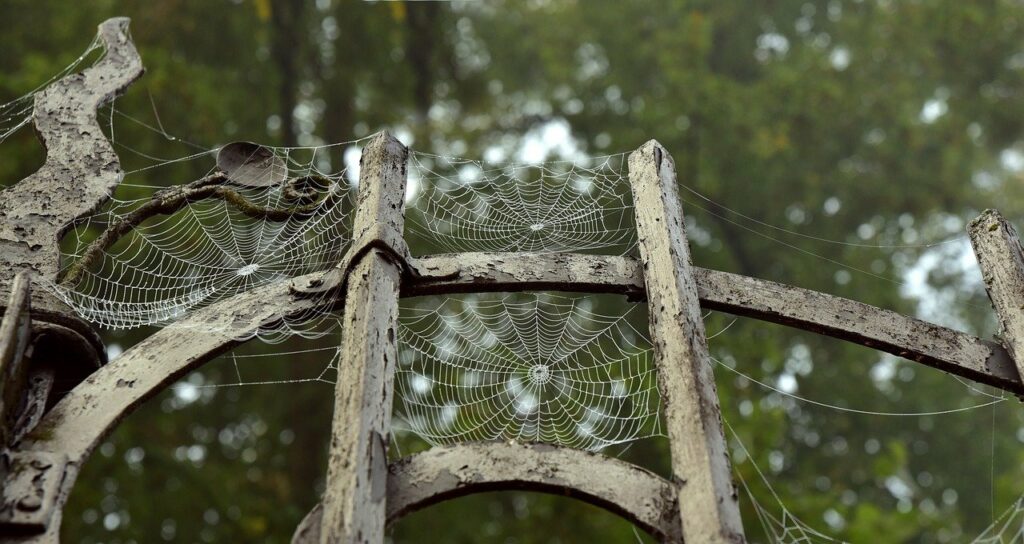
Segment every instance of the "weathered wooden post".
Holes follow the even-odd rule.
[[[385,503],[388,473],[387,450],[392,408],[392,382],[397,355],[396,334],[401,267],[387,252],[374,247],[350,264],[346,280],[341,354],[339,358],[331,445],[321,527],[321,543],[383,542],[386,519]],[[353,239],[359,242],[369,233],[402,232],[408,149],[385,131],[373,138],[364,149],[360,163],[359,199],[354,219]]]
[[[968,230],[973,248],[982,272],[984,284],[1001,326],[1001,340],[1014,361],[1019,374],[1024,379],[1024,254],[1016,229],[995,210],[987,210],[969,224]]]
[[[32,175],[0,191],[0,309],[4,313],[0,333],[0,485],[0,541],[11,539],[56,542],[61,506],[66,498],[65,483],[72,480],[77,467],[67,465],[64,453],[50,449],[26,450],[21,437],[32,431],[50,401],[55,379],[65,387],[73,387],[105,360],[104,349],[96,332],[48,291],[37,288],[40,279],[55,281],[60,267],[60,237],[80,219],[108,200],[123,176],[117,156],[96,119],[96,109],[116,96],[143,73],[142,63],[128,35],[128,18],[113,18],[100,25],[97,33],[105,51],[103,58],[82,72],[67,75],[35,94],[32,121],[47,150],[45,163]]]
[[[10,295],[0,325],[0,447],[5,447],[12,442],[16,429],[17,412],[22,401],[22,396],[27,369],[24,364],[24,355],[28,346],[31,320],[30,315],[30,276],[26,271],[16,276],[12,283]],[[0,463],[0,477],[4,471],[4,463]]]
[[[675,166],[671,157],[659,143],[651,140],[629,156],[629,175],[633,192],[639,245],[648,301],[651,336],[671,453],[671,464],[677,493],[684,541],[694,543],[742,542],[744,538],[737,498],[733,484],[712,367],[706,342],[705,333],[676,184]]]

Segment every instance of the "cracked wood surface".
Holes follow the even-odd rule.
[[[579,499],[621,516],[662,541],[680,542],[678,512],[675,506],[675,489],[670,482],[645,469],[601,454],[550,445],[503,442],[481,442],[439,447],[391,462],[387,484],[387,521],[393,522],[408,514],[442,501],[482,492],[513,490],[542,492]],[[321,507],[317,505],[298,527],[292,541],[296,544],[317,542]]]
[[[702,308],[768,321],[836,338],[889,353],[1017,394],[1024,394],[1024,385],[1005,349],[996,343],[962,332],[842,297],[747,276],[697,267],[691,267]],[[464,253],[455,255],[434,255],[419,258],[417,267],[430,271],[460,271],[455,278],[410,280],[402,284],[402,296],[412,296],[493,291],[552,290],[622,294],[636,298],[646,297],[643,272],[638,260],[632,257],[565,254]]]
[[[23,450],[66,452],[69,458],[69,470],[60,500],[65,500],[81,464],[118,422],[153,395],[179,378],[234,346],[252,337],[256,331],[287,318],[329,311],[338,301],[292,295],[287,281],[245,292],[202,309],[182,320],[160,330],[91,375],[47,413],[37,428],[24,439]],[[730,273],[694,268],[694,275],[703,307],[758,318],[828,335],[893,353],[1016,393],[1024,392],[1018,373],[1003,348],[970,335],[843,298]],[[466,272],[448,280],[425,279],[422,289],[407,281],[402,286],[403,295],[440,294],[485,290],[575,289],[572,281],[596,267],[606,275],[585,289],[611,293],[643,293],[643,275],[638,262],[633,258],[567,254],[556,255],[466,254],[455,256],[435,256],[419,259],[421,266],[446,271],[458,266]],[[311,281],[320,276],[312,273],[295,281]]]
[[[0,256],[8,265],[0,268],[0,285],[9,284],[17,270],[28,268],[45,279],[56,280],[59,264],[59,239],[77,220],[90,213],[106,202],[123,177],[118,158],[96,119],[96,109],[119,94],[143,73],[141,59],[127,34],[129,19],[113,18],[99,25],[99,37],[107,51],[101,61],[81,72],[69,75],[36,94],[33,115],[35,127],[46,149],[46,162],[37,172],[0,192]]]
[[[402,268],[391,253],[373,248],[355,264],[345,281],[345,301],[328,466],[319,541],[325,543],[383,542],[386,523],[387,450],[390,434],[394,370],[397,357],[397,326],[399,293]],[[360,188],[354,220],[353,239],[360,239],[365,233],[380,229],[401,233],[404,220],[403,212],[407,171],[408,150],[388,133],[382,132],[367,143],[360,160]]]
[[[629,175],[636,213],[637,233],[647,295],[653,358],[657,370],[665,428],[670,444],[671,464],[681,521],[683,540],[694,543],[736,543],[744,541],[743,527],[722,424],[713,370],[708,350],[696,283],[693,274],[681,207],[676,191],[676,176],[673,159],[660,144],[652,140],[629,155]]]
[[[21,394],[27,381],[28,371],[24,356],[29,343],[30,323],[31,282],[27,272],[22,271],[14,278],[5,313],[0,324],[0,450],[9,446],[15,433],[17,412],[21,403]],[[2,461],[0,461],[0,476],[3,472]]]
[[[286,283],[279,283],[240,294],[197,311],[189,318],[164,328],[134,346],[115,360],[99,369],[61,400],[23,440],[20,451],[58,452],[67,456],[68,463],[57,501],[60,507],[67,500],[81,467],[95,447],[125,417],[150,397],[209,360],[252,337],[256,331],[317,307],[322,301],[291,297]],[[54,509],[54,520],[48,526],[46,532],[18,542],[56,542],[61,508]]]
[[[780,324],[836,338],[889,353],[1017,394],[1024,394],[1024,386],[1005,349],[997,344],[968,334],[891,311],[833,295],[741,275],[695,267],[694,272],[702,307]]]
[[[253,289],[203,308],[188,317],[158,331],[94,373],[45,416],[38,430],[27,437],[33,448],[67,450],[73,459],[83,459],[120,419],[173,380],[254,335],[256,331],[288,317],[318,314],[331,309],[337,301],[292,295],[286,282]],[[967,334],[839,297],[729,273],[693,268],[702,307],[758,318],[828,335],[887,351],[1016,393],[1024,392],[1021,382],[1004,349]],[[473,273],[442,281],[426,280],[430,294],[458,293],[473,290],[474,285],[501,290],[531,290],[545,288],[572,289],[573,270],[585,270],[596,261],[608,261],[600,268],[619,272],[606,277],[601,285],[610,293],[642,292],[643,276],[636,260],[626,257],[601,257],[569,254],[524,256],[471,254],[459,256],[426,257],[419,260],[425,266],[449,267],[462,265]],[[405,281],[402,293],[419,294],[421,289]],[[312,273],[296,281],[311,281],[320,275]],[[131,387],[117,387],[117,383],[133,380]]]
[[[122,92],[143,73],[142,61],[127,34],[128,18],[113,18],[99,25],[98,36],[105,50],[102,60],[81,72],[68,75],[35,94],[32,120],[46,150],[46,158],[42,167],[30,176],[0,191],[0,291],[10,291],[16,274],[26,269],[50,281],[56,280],[60,263],[59,239],[78,219],[94,211],[106,201],[123,176],[118,159],[96,119],[97,108]],[[96,355],[77,358],[67,357],[56,370],[60,382],[72,385],[94,369],[95,365],[80,365],[81,360],[106,360],[102,342],[90,325],[72,314],[71,310],[48,291],[35,288],[32,292],[32,336],[37,339],[44,333],[77,348],[86,344]]]
[[[533,290],[550,290],[624,294],[635,298],[644,297],[643,279],[638,261],[632,257],[593,255],[570,253],[463,253],[425,256],[418,258],[416,267],[427,273],[447,274],[457,270],[453,277],[415,279],[402,285],[402,297],[443,294]]]
[[[985,287],[1001,326],[1001,341],[1015,362],[1019,378],[1024,376],[1024,251],[1015,228],[995,210],[987,210],[969,224],[968,230],[973,248],[982,272]]]

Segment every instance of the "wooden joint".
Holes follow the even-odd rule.
[[[421,265],[420,261],[412,257],[403,235],[387,224],[377,224],[364,233],[358,241],[351,246],[337,266],[318,277],[302,277],[292,281],[290,290],[297,296],[323,296],[327,294],[343,294],[353,269],[373,250],[377,250],[389,261],[395,265],[402,271],[403,279],[411,281],[430,281],[449,280],[459,276],[459,270],[457,266],[442,268]]]

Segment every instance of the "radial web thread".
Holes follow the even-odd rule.
[[[595,251],[624,254],[635,245],[631,194],[625,171],[625,154],[537,164],[490,164],[483,162],[413,152],[410,161],[410,176],[419,189],[407,219],[409,233],[422,239],[429,252],[534,252]]]
[[[621,314],[603,315],[592,310],[590,299],[545,295],[508,296],[448,299],[432,307],[406,308],[400,320],[400,352],[395,384],[399,399],[395,426],[413,432],[433,445],[476,440],[508,440],[533,441],[593,450],[661,433],[658,417],[659,396],[648,340],[630,322],[632,311]]]
[[[301,153],[294,149],[265,147],[285,169],[288,181],[261,187],[221,182],[216,189],[225,189],[238,196],[192,200],[170,215],[157,215],[132,229],[108,248],[103,249],[91,265],[82,269],[76,282],[51,284],[54,291],[86,320],[111,328],[164,325],[177,321],[191,311],[254,288],[329,269],[339,262],[351,240],[352,185],[344,168],[331,172],[321,159],[335,148],[327,147]],[[65,257],[65,272],[93,250],[94,238],[79,235],[92,229],[103,231],[131,216],[133,212],[152,201],[150,197],[112,201],[106,212],[88,218],[85,229],[78,229],[73,236],[74,248]],[[160,189],[152,198],[172,198],[183,188]],[[187,186],[203,190],[203,178]],[[210,160],[203,155],[190,160]]]

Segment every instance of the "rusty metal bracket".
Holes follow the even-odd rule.
[[[54,512],[68,459],[64,454],[36,451],[3,453],[3,462],[8,468],[8,477],[0,495],[0,533],[5,531],[23,533],[42,532],[46,529]]]

